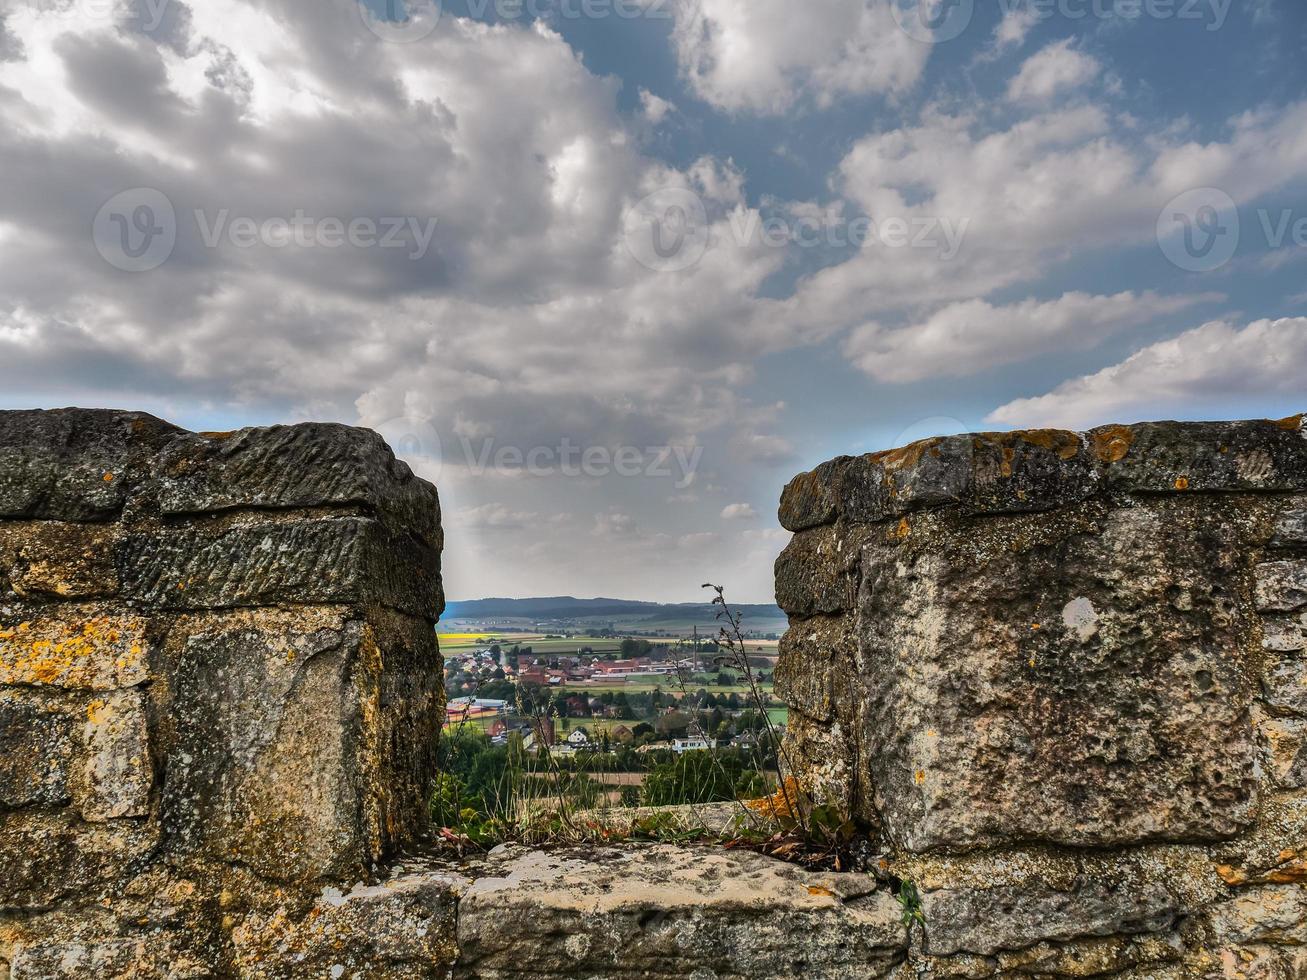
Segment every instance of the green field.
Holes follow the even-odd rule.
[[[576,654],[583,647],[589,647],[597,654],[614,654],[619,653],[623,637],[601,637],[579,636],[546,639],[544,634],[500,633],[487,632],[473,633],[452,630],[445,633],[438,632],[441,650],[447,654],[468,650],[485,648],[497,642],[503,650],[509,650],[514,646],[531,647],[533,654]]]

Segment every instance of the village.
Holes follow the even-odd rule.
[[[769,721],[773,729],[783,731],[786,710],[771,694],[776,649],[760,641],[749,652],[751,673],[767,714],[760,711],[741,672],[721,664],[716,642],[690,638],[647,639],[642,637],[606,638],[546,636],[536,643],[484,643],[446,657],[447,731],[473,729],[484,734],[492,745],[504,745],[517,733],[526,749],[545,747],[556,756],[624,750],[645,754],[669,751],[675,754],[719,748],[754,750]],[[571,652],[539,652],[535,646],[555,646],[571,638]]]

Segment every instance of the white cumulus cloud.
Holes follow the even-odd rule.
[[[911,88],[919,79],[931,46],[914,40],[896,25],[886,0],[805,0],[801,7],[788,0],[678,0],[675,36],[676,53],[683,74],[698,95],[719,109],[767,114],[782,113],[806,96],[822,107],[845,95],[900,92]]]
[[[1074,48],[1070,38],[1049,44],[1026,60],[1008,86],[1007,95],[1009,100],[1020,102],[1045,102],[1064,91],[1087,85],[1101,73],[1102,66],[1097,59]]]
[[[1121,331],[1202,302],[1220,301],[1220,294],[1161,295],[1128,291],[1108,296],[1071,292],[1046,303],[1031,299],[999,306],[980,299],[948,304],[924,320],[891,331],[872,324],[857,328],[845,342],[845,354],[860,368],[876,380],[905,383],[936,377],[963,377],[1059,350],[1088,350]]]
[[[1126,422],[1171,416],[1196,403],[1222,408],[1278,395],[1303,399],[1303,379],[1307,374],[1307,317],[1257,320],[1241,327],[1216,320],[1139,350],[1121,362],[1088,375],[1066,381],[1045,395],[1014,400],[990,413],[990,421],[1011,426],[1059,426],[1081,429],[1111,422]]]
[[[749,520],[758,518],[758,513],[754,507],[747,503],[732,503],[723,508],[720,515],[722,519],[729,520]]]

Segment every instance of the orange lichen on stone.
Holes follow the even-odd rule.
[[[815,885],[810,885],[806,887],[809,895],[816,896],[822,896],[836,898],[836,893],[826,887]]]
[[[917,465],[923,454],[937,446],[941,440],[937,437],[914,442],[904,447],[871,454],[872,461],[879,463],[888,471],[897,470]]]
[[[11,627],[0,625],[0,683],[78,687],[121,686],[144,680],[143,648],[140,638],[131,626],[100,615],[79,624],[55,620],[36,624],[23,622]]]
[[[1277,420],[1273,423],[1280,428],[1288,430],[1295,430],[1304,428],[1304,414],[1300,413],[1283,419]]]
[[[1216,869],[1218,874],[1228,885],[1237,886],[1256,884],[1294,884],[1307,883],[1307,853],[1296,849],[1284,849],[1277,856],[1278,864],[1271,868],[1263,871],[1251,871],[1226,864],[1218,865]]]
[[[803,793],[796,779],[790,775],[784,778],[782,787],[770,796],[744,801],[743,805],[748,809],[773,819],[795,819]]]
[[[1093,451],[1100,460],[1110,463],[1118,462],[1127,455],[1134,441],[1134,432],[1130,427],[1121,425],[1105,427],[1093,433]]]
[[[1064,460],[1072,459],[1079,453],[1081,446],[1080,434],[1072,431],[1060,429],[1032,429],[1006,432],[987,432],[977,434],[973,440],[973,447],[978,450],[991,446],[1000,448],[1003,462],[1000,467],[1003,476],[1011,476],[1010,465],[1015,458],[1018,442],[1054,453]]]
[[[1175,489],[1181,491],[1187,490],[1189,486],[1189,479],[1185,476],[1179,476],[1174,483]]]
[[[1016,437],[1029,444],[1056,453],[1061,459],[1066,460],[1074,458],[1080,450],[1080,438],[1077,433],[1059,429],[1036,429],[1034,430],[1021,430],[1014,433]]]
[[[114,475],[110,472],[106,472],[103,476],[103,481],[107,483],[114,481]]]

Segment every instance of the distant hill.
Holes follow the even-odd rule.
[[[569,596],[520,599],[492,598],[448,602],[443,620],[463,619],[480,620],[494,619],[555,620],[610,620],[655,629],[695,624],[715,627],[717,608],[709,602],[689,603],[665,603],[607,598],[580,599]],[[784,613],[774,604],[733,604],[732,608],[742,615],[747,629],[784,631],[786,620]]]

